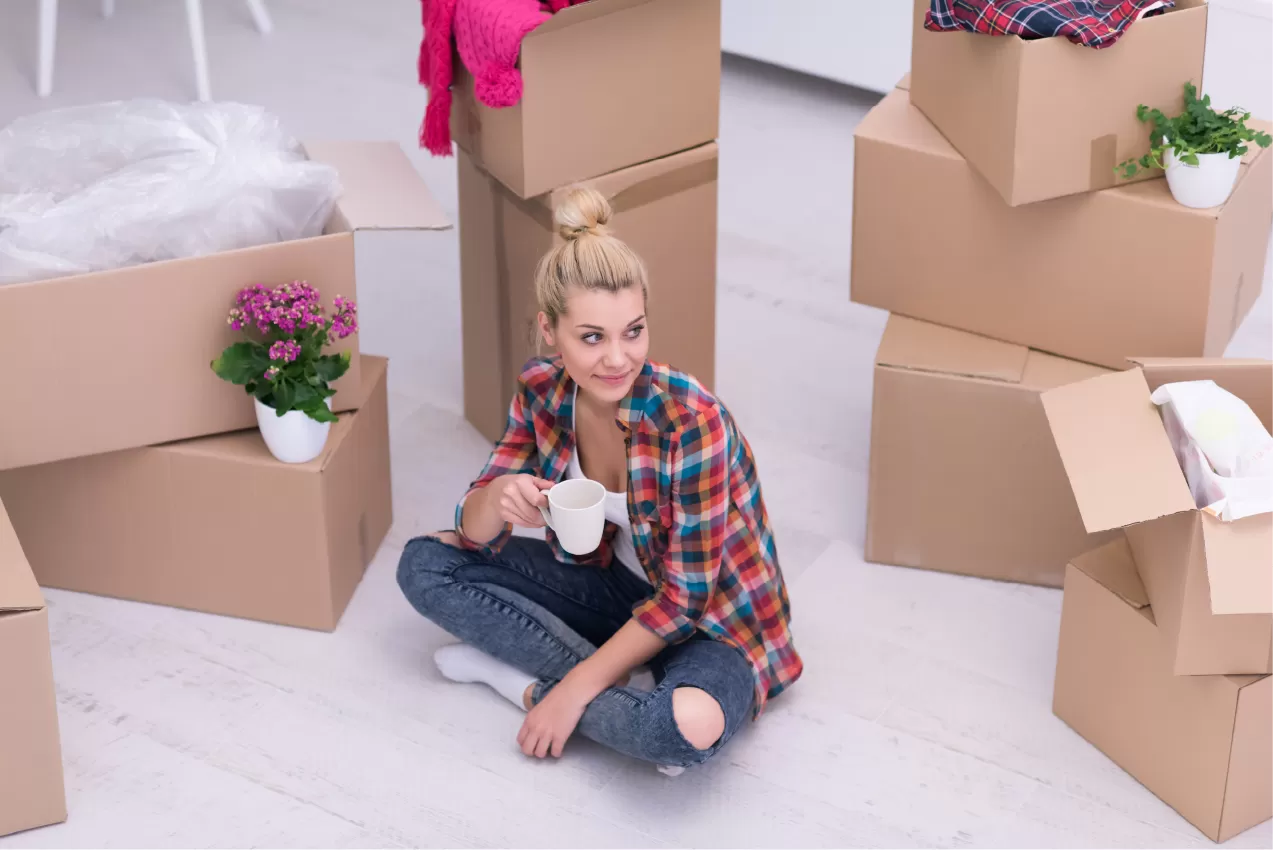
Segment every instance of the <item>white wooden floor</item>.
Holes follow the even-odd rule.
[[[0,840],[0,846],[349,846],[802,846],[1187,847],[1209,843],[1186,822],[1050,715],[1050,696],[1061,598],[1057,592],[863,564],[861,560],[872,357],[885,316],[847,302],[853,128],[875,97],[748,63],[727,60],[721,107],[719,390],[754,443],[792,596],[797,642],[807,662],[807,676],[709,765],[672,781],[580,739],[558,763],[527,762],[513,747],[520,714],[484,689],[444,684],[428,659],[449,638],[410,610],[392,580],[398,554],[411,535],[448,523],[453,502],[486,455],[483,441],[462,421],[456,234],[372,234],[358,243],[363,347],[390,356],[396,524],[336,633],[328,635],[54,591],[48,592],[71,818],[67,824]],[[239,2],[207,3],[213,96],[261,103],[278,111],[302,137],[392,138],[404,143],[444,206],[455,212],[454,164],[413,151],[424,95],[413,82],[419,11],[415,0],[269,0],[277,32],[262,39]],[[0,124],[38,108],[145,94],[185,99],[193,88],[181,4],[122,0],[114,19],[101,21],[92,0],[64,0],[55,94],[42,102],[31,91],[36,2],[9,0],[0,10]],[[1230,353],[1269,356],[1271,322],[1268,288]],[[1269,847],[1273,834],[1268,823],[1232,841],[1234,847]]]

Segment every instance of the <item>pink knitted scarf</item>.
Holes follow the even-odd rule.
[[[475,80],[475,95],[480,102],[495,109],[517,104],[522,97],[523,83],[517,64],[522,38],[555,12],[585,0],[425,0],[421,0],[424,32],[418,62],[419,81],[428,90],[428,103],[418,142],[438,157],[451,155],[450,116],[452,103],[453,51],[458,50],[460,58]]]

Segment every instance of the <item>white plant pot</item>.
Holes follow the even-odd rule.
[[[275,410],[254,398],[256,414],[261,435],[272,455],[284,463],[304,463],[315,459],[324,449],[331,423],[317,422],[303,412],[292,410],[280,417]],[[326,402],[329,411],[332,405],[332,397],[327,397]]]
[[[1241,164],[1241,157],[1229,158],[1227,153],[1198,154],[1198,166],[1189,165],[1177,159],[1173,148],[1167,148],[1164,152],[1164,163],[1166,167],[1166,178],[1170,191],[1177,202],[1187,207],[1205,209],[1219,206],[1227,200],[1235,185]]]

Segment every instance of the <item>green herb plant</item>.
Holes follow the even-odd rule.
[[[1169,118],[1160,109],[1151,109],[1143,103],[1137,107],[1137,119],[1153,124],[1150,134],[1151,147],[1146,155],[1121,162],[1115,169],[1124,178],[1130,178],[1143,169],[1166,168],[1163,156],[1167,148],[1174,148],[1176,157],[1185,164],[1197,166],[1199,154],[1227,153],[1230,159],[1243,156],[1247,151],[1247,144],[1252,142],[1266,149],[1273,143],[1272,135],[1245,126],[1251,114],[1236,107],[1218,113],[1212,108],[1209,94],[1198,99],[1196,87],[1187,81],[1184,85],[1184,112]]]

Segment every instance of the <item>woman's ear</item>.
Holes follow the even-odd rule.
[[[556,345],[552,326],[546,314],[542,311],[538,313],[538,323],[541,336],[545,344],[553,348]]]

